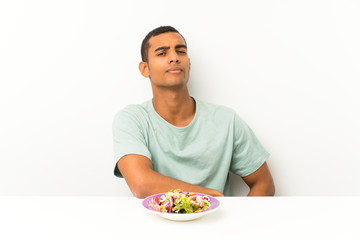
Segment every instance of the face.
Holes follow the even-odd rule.
[[[149,38],[148,63],[144,62],[140,62],[139,68],[143,76],[150,79],[153,87],[164,88],[185,86],[189,80],[190,66],[190,60],[187,53],[187,49],[185,41],[178,33],[172,32],[168,32]]]

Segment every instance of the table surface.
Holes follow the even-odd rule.
[[[150,212],[143,208],[141,199],[130,197],[17,197],[0,197],[0,239],[94,239],[119,239],[123,238],[132,239],[194,239],[198,237],[215,239],[217,237],[223,237],[237,239],[354,239],[360,239],[360,234],[358,229],[360,225],[360,197],[260,197],[256,198],[238,197],[226,197],[220,198],[220,208],[216,211],[193,221],[183,222],[170,221]]]

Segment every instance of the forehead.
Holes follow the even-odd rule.
[[[186,45],[185,41],[184,40],[181,35],[175,32],[166,32],[168,33],[163,33],[156,36],[151,37],[149,40],[149,49],[155,49],[159,47],[165,46],[169,46],[182,45]]]

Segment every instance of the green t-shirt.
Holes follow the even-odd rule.
[[[191,123],[185,127],[177,127],[169,123],[156,113],[151,100],[138,105],[129,105],[114,116],[113,127],[114,153],[116,162],[125,155],[132,154],[142,155],[150,159],[155,171],[167,176],[189,183],[215,189],[226,195],[230,195],[229,171],[244,177],[249,175],[258,169],[270,155],[263,147],[247,124],[239,118],[233,110],[229,108],[208,103],[195,99],[196,105],[196,113]],[[114,174],[119,177],[123,177],[115,164]]]

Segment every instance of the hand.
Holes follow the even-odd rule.
[[[210,195],[214,197],[224,197],[224,195],[220,192],[216,190],[214,190],[208,195]]]

